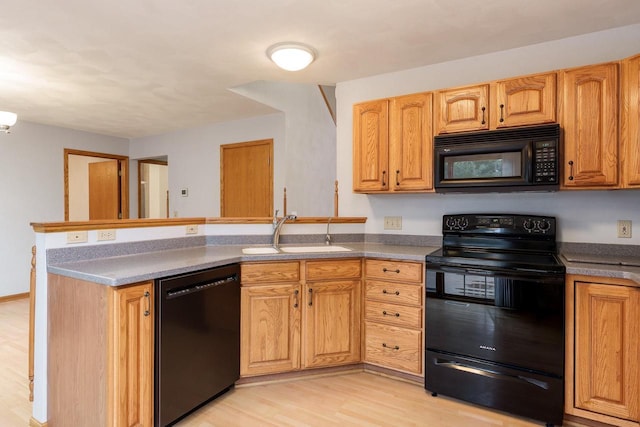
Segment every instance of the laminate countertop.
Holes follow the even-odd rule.
[[[634,256],[595,254],[583,254],[579,253],[563,252],[561,255],[561,259],[565,265],[567,274],[605,277],[627,279],[631,280],[640,286],[640,257]]]
[[[440,248],[435,246],[410,246],[373,243],[341,243],[338,245],[351,249],[350,251],[312,253],[310,252],[266,254],[253,255],[243,254],[242,249],[246,247],[260,247],[260,245],[209,245],[92,259],[47,265],[47,272],[111,286],[118,286],[191,272],[237,262],[349,258],[357,257],[372,258],[387,258],[408,261],[425,262],[425,256]],[[571,274],[628,279],[640,285],[640,257],[562,252],[560,257],[566,267],[567,274]],[[302,245],[282,245],[282,247],[293,246],[299,247]]]
[[[48,265],[46,270],[51,273],[97,283],[109,286],[118,286],[182,274],[238,262],[314,259],[359,258],[386,258],[399,260],[424,262],[426,255],[440,248],[432,246],[406,246],[371,243],[341,243],[337,245],[350,249],[350,251],[330,252],[309,252],[251,255],[243,254],[242,249],[248,247],[259,247],[255,245],[210,245],[110,257]],[[291,246],[299,247],[303,245],[282,245],[282,247]]]

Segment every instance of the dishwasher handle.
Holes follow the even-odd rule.
[[[222,277],[214,280],[201,283],[192,284],[184,287],[174,288],[166,291],[165,299],[170,299],[182,297],[188,295],[206,290],[210,288],[219,286],[235,282],[239,282],[238,274],[233,274],[231,275]]]

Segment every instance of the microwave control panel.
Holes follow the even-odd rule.
[[[558,167],[558,162],[557,141],[534,141],[534,183],[557,183]]]

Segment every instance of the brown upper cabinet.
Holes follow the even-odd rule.
[[[489,84],[483,84],[481,85],[469,86],[442,90],[435,92],[435,125],[437,134],[450,133],[464,131],[470,131],[485,130],[489,129],[489,113],[488,109],[489,95]]]
[[[380,192],[410,191],[415,192],[433,190],[432,155],[433,148],[432,115],[432,93],[420,93],[416,94],[369,102],[354,105],[354,191],[367,193]]]
[[[560,98],[560,123],[564,131],[564,159],[562,184],[564,188],[600,188],[605,187],[614,188],[618,186],[618,108],[619,102],[618,89],[618,63],[606,63],[565,70],[559,74]]]
[[[502,80],[491,84],[491,102],[492,108],[490,112],[491,128],[498,128],[537,124],[552,123],[556,122],[556,72],[547,73]]]
[[[475,131],[536,124],[552,123],[556,121],[556,72],[552,72],[496,81],[485,84],[436,91],[435,120],[437,134],[467,131]]]
[[[640,188],[640,55],[625,59],[622,63],[622,100],[621,151],[623,155],[621,159],[622,185],[625,188]]]

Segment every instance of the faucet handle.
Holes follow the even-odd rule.
[[[279,211],[278,209],[275,209],[274,218],[277,218]]]

